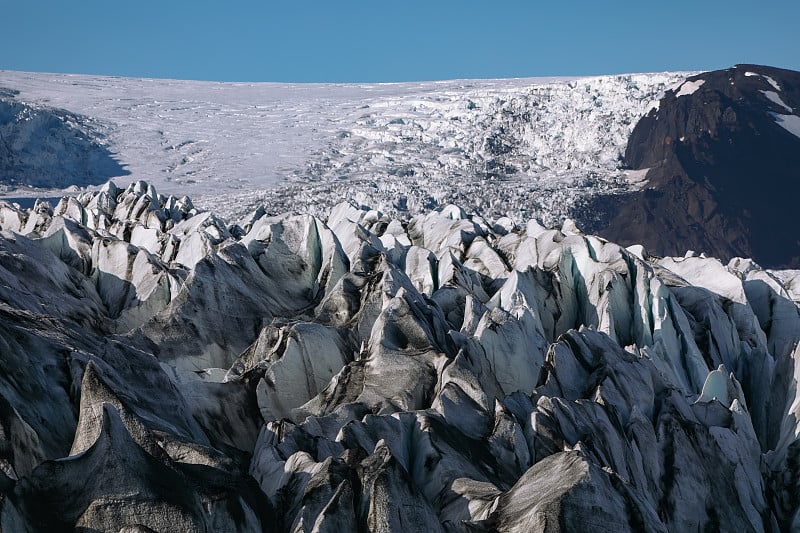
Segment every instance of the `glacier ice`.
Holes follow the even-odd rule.
[[[548,531],[614,527],[623,530],[787,530],[800,519],[797,489],[800,434],[798,272],[764,270],[750,260],[736,259],[726,265],[707,257],[659,258],[584,233],[573,223],[558,228],[474,215],[454,204],[403,220],[347,202],[334,207],[327,219],[306,215],[271,216],[262,208],[234,223],[193,206],[189,199],[159,194],[152,184],[134,183],[23,210],[0,202],[0,526],[5,531],[63,529],[318,530]]]

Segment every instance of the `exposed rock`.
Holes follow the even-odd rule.
[[[617,197],[599,197],[591,202],[585,212],[601,210],[610,216],[590,228],[602,235],[625,245],[641,243],[652,253],[663,255],[682,255],[688,249],[700,251],[726,262],[733,257],[749,257],[766,266],[797,267],[800,262],[800,246],[794,233],[780,229],[794,226],[793,200],[800,192],[800,131],[789,126],[800,122],[800,72],[753,65],[737,65],[731,69],[709,72],[690,77],[677,88],[667,91],[656,109],[640,120],[631,134],[625,154],[625,161],[632,169],[647,171],[645,189]]]

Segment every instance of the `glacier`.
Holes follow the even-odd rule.
[[[639,118],[656,106],[666,90],[681,83],[690,73],[680,72],[575,78],[536,78],[381,84],[318,84],[226,83],[103,77],[0,71],[1,100],[42,112],[73,113],[95,129],[122,166],[119,171],[148,181],[164,193],[191,196],[197,205],[229,218],[238,218],[263,205],[271,215],[293,212],[323,216],[344,198],[402,219],[452,203],[497,218],[506,214],[520,223],[536,217],[548,225],[559,224],[593,195],[624,192],[643,187],[640,178],[625,171],[622,159],[628,137]],[[61,196],[63,189],[76,183],[77,171],[52,169],[48,178],[61,186],[9,192],[8,196]],[[77,182],[86,191],[100,187]]]
[[[764,269],[750,259],[736,258],[727,263],[691,252],[682,257],[655,257],[640,246],[625,248],[582,231],[569,219],[556,227],[444,205],[404,218],[350,202],[339,203],[324,217],[307,214],[275,214],[262,207],[234,220],[196,206],[186,195],[160,194],[156,184],[138,181],[123,189],[113,185],[25,209],[0,201],[0,509],[0,529],[10,532],[83,528],[92,530],[291,531],[582,531],[793,530],[800,527],[800,396],[797,385],[800,374],[800,271]]]

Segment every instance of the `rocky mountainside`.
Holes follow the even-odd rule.
[[[451,205],[401,222],[373,210],[340,203],[325,220],[306,215],[269,217],[261,209],[234,225],[194,207],[189,199],[159,195],[153,186],[140,181],[123,190],[114,186],[25,211],[0,202],[0,530],[7,531],[356,531],[780,531],[800,528],[800,363],[800,272],[764,270],[750,260],[721,261],[698,256],[656,258],[580,232],[572,222],[550,230],[532,221],[518,227],[508,218],[484,219]]]
[[[625,162],[634,169],[647,170],[644,190],[613,197],[596,197],[587,210],[601,210],[607,215],[591,229],[621,243],[643,243],[656,254],[682,254],[688,248],[726,259],[737,256],[752,257],[764,265],[800,267],[800,242],[795,226],[795,199],[800,193],[800,72],[753,65],[739,65],[730,69],[699,74],[666,93],[657,107],[640,120],[631,134],[625,154]]]

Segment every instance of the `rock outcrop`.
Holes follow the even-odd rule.
[[[596,210],[606,213],[591,229],[612,240],[625,244],[641,243],[651,252],[663,255],[682,255],[687,248],[727,261],[734,257],[750,257],[767,266],[797,268],[800,264],[800,245],[794,231],[794,200],[800,192],[800,72],[754,65],[738,65],[731,69],[709,72],[690,77],[675,89],[667,91],[657,107],[639,121],[630,136],[624,160],[631,168],[646,171],[646,180],[641,191],[613,197],[599,195],[585,210],[588,218],[597,219]]]

